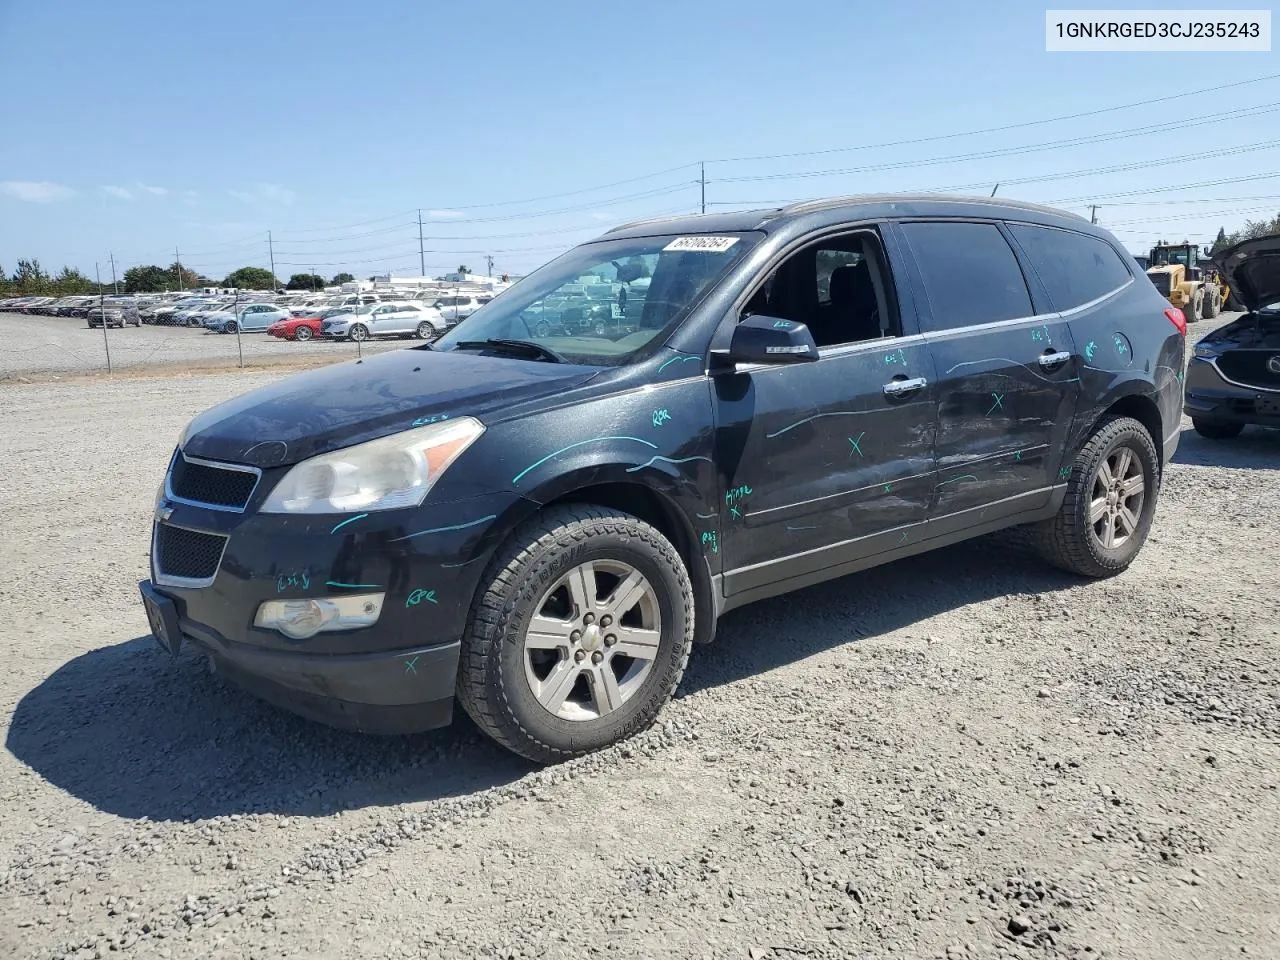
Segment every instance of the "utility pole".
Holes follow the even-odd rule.
[[[116,277],[113,252],[109,252],[109,257],[111,265],[114,292],[118,297],[119,293],[118,283]]]
[[[1091,223],[1097,225],[1097,217],[1096,212],[1099,206],[1095,204],[1090,206],[1091,212]]]
[[[418,209],[418,216],[419,243],[420,253],[420,276],[425,278],[425,259],[423,242],[423,226],[421,209]]]
[[[999,183],[997,182],[994,187],[990,195],[991,197],[995,196],[999,186]]]
[[[276,276],[274,268],[274,257],[272,236],[271,231],[268,231],[269,256],[271,267],[271,272],[273,280],[273,294],[278,292],[279,286],[278,279]]]
[[[315,283],[316,275],[314,266],[310,268],[311,276],[311,292],[315,293]]]
[[[112,371],[109,349],[109,341],[107,333],[107,317],[105,313],[99,264],[95,261],[95,275],[99,289],[99,297],[100,303],[99,308],[103,326],[104,346],[109,375]]]
[[[178,286],[180,294],[184,291],[182,272],[182,267],[180,259],[180,254],[177,247],[175,245],[175,257],[177,266],[178,280]]]
[[[700,180],[699,180],[701,191],[701,213],[706,214],[706,188],[705,165],[705,161],[700,161]]]
[[[486,259],[488,268],[486,276],[493,276],[493,269],[494,257],[491,255],[486,255]]]

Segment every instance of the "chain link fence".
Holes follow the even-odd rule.
[[[127,324],[123,327],[88,327],[85,318],[0,313],[0,381],[63,375],[119,374],[152,371],[168,374],[220,370],[304,369],[414,346],[422,340],[328,341],[316,338],[305,342],[279,339],[262,332],[215,333],[202,328]]]

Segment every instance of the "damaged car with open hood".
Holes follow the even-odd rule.
[[[1248,312],[1198,341],[1186,373],[1185,410],[1198,434],[1211,439],[1229,439],[1239,436],[1248,424],[1280,428],[1280,234],[1242,241],[1220,252],[1215,258],[1228,284]]]

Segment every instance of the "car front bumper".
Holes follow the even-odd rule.
[[[446,725],[451,721],[460,647],[486,557],[492,552],[492,524],[513,500],[510,493],[408,510],[349,517],[242,514],[165,500],[153,525],[151,578],[139,585],[155,634],[161,638],[150,612],[156,605],[170,611],[170,652],[188,644],[207,656],[215,671],[258,697],[293,712],[333,726],[380,734],[412,733]],[[379,621],[368,627],[319,633],[300,641],[254,624],[258,608],[266,601],[349,596],[382,593]],[[226,539],[212,576],[196,581],[166,575],[159,536],[161,524]]]
[[[1236,423],[1280,427],[1280,390],[1270,389],[1232,382],[1225,378],[1211,360],[1194,357],[1189,363],[1186,374],[1184,412],[1193,419],[1222,423]]]

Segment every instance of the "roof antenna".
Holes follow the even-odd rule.
[[[997,182],[990,195],[990,197],[994,197],[999,186],[999,183]]]

